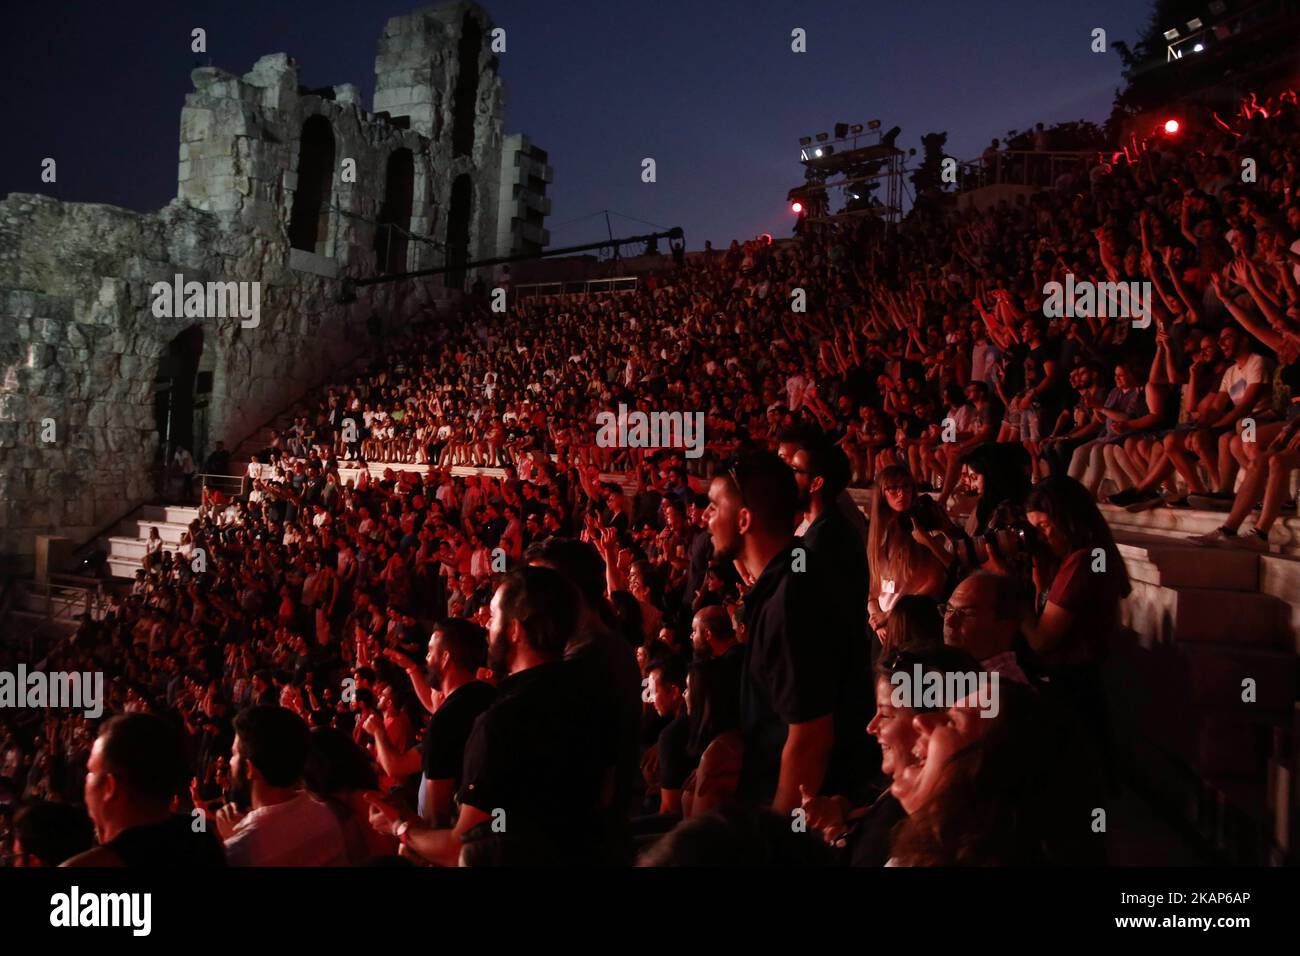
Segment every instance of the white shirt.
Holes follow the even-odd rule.
[[[290,801],[250,811],[236,826],[233,834],[224,844],[229,866],[342,866],[347,864],[346,847],[342,830],[333,810],[303,790]]]
[[[1234,405],[1240,401],[1249,385],[1268,382],[1271,371],[1267,361],[1261,353],[1252,353],[1242,367],[1236,361],[1226,370],[1221,381],[1220,390],[1228,394]],[[1266,397],[1255,406],[1266,402]]]

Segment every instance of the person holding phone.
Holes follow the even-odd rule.
[[[942,513],[932,498],[917,493],[915,482],[910,472],[902,465],[892,465],[881,472],[873,498],[868,544],[870,575],[869,620],[872,628],[883,641],[888,615],[897,599],[905,594],[923,594],[938,599],[943,593],[947,576],[944,565],[933,551],[930,532],[939,528]]]

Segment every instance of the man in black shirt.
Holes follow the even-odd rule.
[[[611,751],[603,756],[611,774],[606,805],[606,859],[611,864],[626,863],[632,848],[627,828],[639,780],[639,732],[642,718],[641,675],[633,649],[609,624],[614,614],[605,596],[606,573],[603,559],[591,543],[555,537],[531,544],[524,554],[527,564],[556,570],[578,591],[579,604],[578,622],[564,654],[581,669],[589,697],[600,702],[604,720],[614,731],[609,739]]]
[[[184,787],[187,774],[181,733],[155,714],[135,713],[116,716],[104,724],[93,746],[87,768],[84,791],[86,805],[101,845],[71,858],[64,866],[108,867],[137,866],[180,868],[226,865],[224,849],[213,828],[193,829],[191,817],[172,814],[171,801]]]
[[[406,851],[434,864],[457,865],[464,842],[466,853],[503,862],[560,863],[594,862],[600,844],[602,791],[606,771],[599,755],[609,752],[609,726],[602,721],[600,707],[586,691],[581,669],[562,656],[577,621],[578,594],[563,576],[548,568],[523,567],[505,576],[492,598],[489,658],[494,669],[507,675],[499,683],[496,701],[476,721],[467,744],[459,794],[460,811],[454,829],[432,829],[373,798],[371,824],[397,834]]]
[[[718,557],[738,559],[752,585],[744,597],[747,634],[741,702],[745,750],[739,794],[744,800],[769,804],[784,814],[800,806],[800,787],[811,793],[857,789],[866,770],[855,757],[859,749],[844,743],[865,733],[866,713],[864,703],[870,690],[861,657],[866,651],[840,623],[845,617],[830,610],[850,599],[797,558],[794,531],[798,493],[793,472],[772,453],[756,453],[711,483],[709,528]]]
[[[460,781],[466,744],[475,721],[491,705],[496,693],[493,687],[475,676],[487,661],[487,635],[483,628],[467,620],[449,617],[436,625],[431,636],[427,659],[427,688],[434,689],[442,698],[430,717],[422,745],[421,817],[437,826],[451,826],[453,818],[453,798]]]
[[[740,726],[740,693],[744,663],[744,649],[738,641],[727,608],[722,605],[711,605],[700,610],[693,618],[691,635],[695,663],[708,672],[711,697],[709,704],[711,721],[722,728],[732,728]]]
[[[660,792],[659,815],[679,818],[682,814],[682,791],[684,783],[696,764],[689,753],[690,724],[686,711],[686,668],[678,658],[667,657],[652,664],[648,671],[649,689],[655,711],[660,717],[669,720],[657,737],[658,781]]]

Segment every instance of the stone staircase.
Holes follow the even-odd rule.
[[[1223,515],[1212,512],[1170,512],[1164,509],[1115,521],[1114,532],[1134,589],[1122,607],[1126,631],[1108,667],[1116,725],[1127,729],[1119,748],[1136,783],[1171,817],[1193,831],[1227,863],[1277,862],[1290,853],[1296,815],[1278,796],[1278,776],[1294,766],[1298,664],[1294,625],[1300,605],[1300,561],[1292,557],[1200,546],[1187,542],[1184,535],[1218,527]]]
[[[118,525],[113,532],[100,540],[100,545],[108,555],[107,564],[111,575],[116,578],[133,579],[137,570],[142,568],[151,529],[156,527],[167,551],[174,551],[180,542],[182,534],[198,516],[198,508],[173,505],[146,505]]]

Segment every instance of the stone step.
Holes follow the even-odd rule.
[[[198,508],[193,506],[161,505],[146,505],[141,508],[139,520],[146,522],[155,521],[165,523],[180,524],[186,526],[198,518]]]
[[[160,539],[166,544],[179,544],[183,534],[189,530],[188,525],[178,523],[129,519],[121,523],[117,530],[122,537],[137,537],[142,541],[147,541],[151,529],[158,528]]]
[[[1235,778],[1248,781],[1258,778],[1270,755],[1274,730],[1284,720],[1266,721],[1239,714],[1218,713],[1202,717],[1197,734],[1197,752],[1191,765],[1204,778]]]
[[[147,545],[143,540],[134,537],[116,536],[111,536],[106,539],[108,546],[108,554],[110,558],[130,558],[141,562],[147,553]]]
[[[1188,685],[1188,701],[1194,707],[1202,707],[1250,716],[1254,711],[1285,721],[1293,711],[1297,697],[1297,658],[1291,649],[1279,650],[1226,643],[1187,643],[1182,648],[1182,658],[1185,662]],[[1243,682],[1248,678],[1254,681],[1254,702],[1243,701]]]
[[[1159,586],[1172,588],[1189,587],[1253,592],[1258,590],[1260,556],[1253,552],[1223,548],[1210,548],[1179,539],[1125,529],[1115,529],[1116,545],[1123,556],[1131,579]]]
[[[1265,803],[1263,780],[1246,780],[1235,777],[1208,778],[1194,772],[1184,758],[1146,740],[1135,740],[1134,754],[1136,761],[1133,769],[1143,791],[1167,819],[1175,820],[1196,833],[1207,849],[1222,857],[1218,862],[1234,865],[1261,865],[1268,859],[1271,816]]]
[[[1173,538],[1185,538],[1189,535],[1210,533],[1222,525],[1227,516],[1226,512],[1189,509],[1156,508],[1134,514],[1129,513],[1123,508],[1100,503],[1100,508],[1108,523],[1117,531],[1121,529]],[[1276,521],[1270,532],[1270,545],[1274,554],[1300,558],[1300,518],[1287,516]],[[1253,526],[1253,517],[1244,523],[1247,529]]]
[[[137,559],[110,556],[106,562],[111,575],[116,578],[129,579],[134,579],[137,572],[143,568],[142,561]]]
[[[1291,631],[1296,637],[1295,650],[1300,654],[1300,560],[1291,557],[1267,555],[1260,558],[1260,591],[1285,603],[1289,609],[1288,618]]]
[[[1290,646],[1292,639],[1288,626],[1290,607],[1271,595],[1214,588],[1184,587],[1168,587],[1135,578],[1132,582],[1132,592],[1122,605],[1122,622],[1139,634],[1144,645],[1172,642],[1221,642],[1279,648]]]

